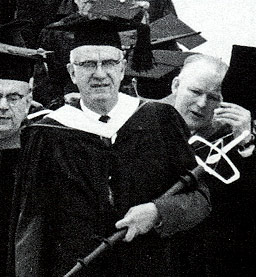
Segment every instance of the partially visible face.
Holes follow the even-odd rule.
[[[222,99],[220,88],[221,83],[225,75],[218,74],[213,66],[207,63],[197,62],[188,66],[181,75],[177,77],[173,80],[172,89],[173,93],[175,97],[175,107],[182,116],[186,122],[191,131],[196,131],[201,128],[203,128],[211,124],[212,119],[214,114],[214,110],[218,107]]]
[[[21,123],[25,118],[27,116],[28,112],[31,102],[31,95],[29,92],[29,84],[25,82],[21,81],[2,79],[0,79],[0,137],[4,137],[13,133],[17,132],[20,127]]]
[[[68,69],[73,82],[78,86],[81,97],[84,103],[88,103],[91,105],[102,105],[111,103],[113,104],[117,103],[120,84],[124,76],[125,66],[126,62],[123,58],[121,50],[111,46],[80,46],[72,51],[74,62],[68,65]]]
[[[73,1],[75,2],[78,8],[78,12],[83,15],[87,15],[93,4],[93,3],[97,1],[98,0],[77,0]]]

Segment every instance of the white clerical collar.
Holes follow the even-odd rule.
[[[82,110],[73,107],[69,105],[66,105],[55,111],[45,117],[51,118],[57,121],[63,125],[69,127],[90,133],[96,134],[104,137],[111,138],[126,122],[134,113],[137,109],[139,105],[140,99],[121,93],[119,93],[118,101],[116,105],[108,114],[110,120],[106,123],[99,121],[100,115],[92,111],[87,108],[81,103]]]

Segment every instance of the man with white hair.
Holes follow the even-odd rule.
[[[250,110],[234,103],[224,102],[222,91],[222,84],[228,70],[228,66],[218,58],[201,54],[190,55],[185,61],[180,74],[172,81],[172,94],[160,101],[171,104],[175,107],[185,120],[192,134],[197,134],[211,141],[215,141],[220,138],[224,138],[225,144],[231,139],[238,137],[245,131],[249,131],[249,135],[228,155],[239,170],[241,175],[239,180],[232,184],[226,185],[214,178],[206,178],[206,182],[210,188],[213,210],[210,217],[206,219],[202,225],[194,229],[194,240],[198,246],[192,250],[188,245],[187,250],[191,259],[191,264],[187,266],[188,271],[198,276],[213,276],[252,276],[255,272],[255,262],[253,262],[255,255],[254,247],[256,239],[254,233],[255,227],[253,207],[255,203],[251,195],[255,195],[254,185],[256,172],[255,167],[255,144],[251,114]],[[246,88],[238,90],[229,91],[235,98],[239,98],[239,94],[245,93]],[[196,145],[196,152],[199,156],[203,149],[203,145]],[[224,166],[218,170],[221,174],[225,174],[226,170]],[[236,76],[241,80],[248,76]],[[244,51],[245,46],[236,51]],[[248,99],[248,107],[252,99]],[[238,68],[232,70],[240,72]],[[228,99],[233,99],[231,94]],[[246,59],[243,56],[243,64]]]
[[[18,183],[22,187],[21,206],[15,241],[15,268],[17,276],[62,276],[76,263],[76,259],[88,255],[99,243],[92,238],[103,238],[110,235],[118,229],[128,228],[123,242],[118,243],[113,250],[100,257],[83,269],[78,276],[168,276],[170,268],[177,265],[166,266],[165,253],[166,240],[178,232],[188,230],[203,220],[210,213],[210,207],[207,188],[201,183],[177,190],[174,185],[187,170],[195,166],[194,156],[187,142],[187,131],[183,120],[171,106],[154,103],[144,103],[137,99],[119,92],[120,83],[124,76],[126,62],[117,33],[109,32],[116,29],[116,23],[100,19],[86,23],[87,37],[77,31],[76,42],[70,56],[70,62],[67,67],[72,80],[77,86],[81,95],[81,100],[77,107],[65,106],[47,116],[42,122],[28,128],[28,142],[21,165]],[[78,29],[85,25],[79,21]]]
[[[184,65],[179,75],[175,77],[172,83],[172,94],[161,100],[166,103],[168,102],[176,108],[183,117],[192,133],[207,135],[211,134],[219,127],[227,124],[231,127],[236,138],[239,135],[245,130],[251,131],[251,119],[250,112],[244,108],[236,104],[223,102],[221,87],[222,82],[228,69],[227,65],[219,59],[214,57],[200,54],[190,56],[185,60]],[[241,143],[242,144],[248,142],[250,135]]]

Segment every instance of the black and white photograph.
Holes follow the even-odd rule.
[[[256,30],[256,0],[0,0],[0,266],[0,277],[243,277],[256,277]]]

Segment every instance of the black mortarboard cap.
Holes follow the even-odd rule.
[[[0,79],[7,79],[24,81],[28,82],[33,73],[33,60],[30,59],[25,57],[2,53],[0,48],[0,57],[1,61],[0,70]]]
[[[0,57],[1,61],[0,68],[0,79],[6,79],[19,80],[28,82],[33,73],[34,64],[37,62],[41,62],[47,59],[47,57],[54,53],[50,51],[44,51],[38,52],[38,50],[21,47],[0,43]]]
[[[132,68],[138,71],[151,69],[152,65],[152,56],[150,42],[150,31],[149,26],[144,24],[121,18],[113,17],[109,19],[104,19],[98,18],[89,20],[88,18],[84,17],[79,17],[69,22],[65,22],[61,21],[48,25],[47,28],[51,29],[74,32],[74,43],[73,48],[84,45],[108,45],[116,47],[122,49],[121,41],[120,39],[119,32],[124,31],[137,29],[137,40],[136,44],[134,48],[133,63]]]
[[[180,50],[175,43],[178,40],[190,37],[199,35],[201,32],[197,32],[193,31],[188,33],[177,35],[160,38],[151,39],[151,49],[154,50],[169,50],[173,51]],[[127,32],[122,32],[120,33],[121,39],[122,44],[124,49],[132,49],[136,41],[136,35],[135,31],[125,31]]]
[[[181,35],[191,33],[195,33],[195,31],[171,13],[166,16],[153,22],[150,24],[151,34],[151,38],[152,40],[166,37],[173,36]],[[203,37],[199,35],[199,33],[196,35],[178,39],[176,40],[190,50],[200,45],[206,41]]]
[[[233,45],[231,59],[229,68],[224,78],[222,85],[222,92],[224,101],[234,103],[239,105],[249,110],[252,114],[253,119],[256,119],[256,48],[247,46]]]
[[[190,55],[194,54],[196,53],[190,52],[175,51],[163,50],[153,50],[152,52],[154,57],[153,68],[147,71],[135,72],[131,67],[131,61],[132,57],[128,57],[128,62],[125,74],[127,76],[134,77],[138,77],[138,92],[140,96],[148,98],[152,98],[159,99],[165,97],[171,93],[171,87],[172,79],[179,74],[180,70],[182,67],[185,59]]]

